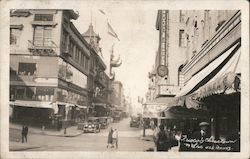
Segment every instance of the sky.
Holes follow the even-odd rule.
[[[113,44],[114,44],[114,53],[116,58],[120,55],[122,61],[122,65],[118,68],[114,68],[116,76],[115,80],[119,80],[123,83],[125,94],[131,97],[133,104],[137,103],[138,96],[144,97],[144,102],[148,86],[148,74],[152,69],[155,60],[155,56],[158,45],[158,40],[159,34],[155,27],[157,14],[157,10],[153,10],[137,7],[136,9],[132,7],[121,8],[117,7],[111,7],[99,8],[90,6],[85,8],[81,6],[81,9],[76,9],[79,13],[79,19],[72,21],[79,31],[83,33],[87,30],[90,23],[92,22],[95,32],[99,34],[101,38],[100,45],[104,59],[104,60],[107,65],[110,55],[110,51]],[[107,32],[107,21],[109,22],[119,37],[120,41],[110,36]],[[105,12],[105,15],[98,10],[100,9]]]

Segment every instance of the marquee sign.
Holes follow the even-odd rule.
[[[159,68],[158,66],[157,71],[158,75],[162,77],[167,75],[168,74],[167,63],[167,12],[166,10],[162,10],[161,13],[160,36],[159,59]]]

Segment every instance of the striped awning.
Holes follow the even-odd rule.
[[[237,58],[239,58],[240,50],[239,51],[240,46],[241,45],[237,43],[212,62],[199,72],[191,78],[188,82],[176,96],[176,97],[180,97],[188,95],[193,93],[199,89],[201,87],[207,83],[211,83],[209,82],[215,80],[215,78],[219,76],[219,77],[224,76],[222,75],[224,74],[219,72],[224,72],[228,69],[226,68],[234,68],[232,67],[228,67],[228,65],[231,65],[232,61],[237,61]]]

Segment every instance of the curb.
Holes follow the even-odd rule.
[[[23,151],[31,149],[41,148],[41,146],[36,146],[32,147],[29,147],[16,149],[14,148],[8,150],[10,151]]]
[[[79,136],[83,134],[83,132],[72,135],[69,135],[65,134],[67,135],[61,134],[49,134],[45,132],[44,133],[42,132],[38,132],[34,131],[36,132],[33,131],[28,132],[31,134],[36,134],[50,136],[66,137],[75,137]],[[9,128],[12,129],[20,130],[21,129],[15,128]]]
[[[69,135],[65,134],[67,135],[61,134],[45,134],[47,133],[43,134],[43,135],[50,136],[65,137],[76,137],[81,135],[84,133],[80,133],[72,135]]]

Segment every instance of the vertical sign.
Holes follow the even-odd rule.
[[[161,38],[160,36],[161,39],[160,46],[161,44],[160,49],[160,65],[166,65],[166,28],[167,30],[166,25],[166,21],[167,19],[166,12],[167,14],[166,10],[162,10],[161,15],[161,36],[160,34]]]

